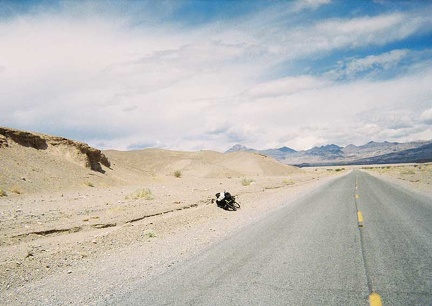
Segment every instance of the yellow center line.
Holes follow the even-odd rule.
[[[369,305],[372,306],[382,306],[382,302],[381,297],[378,293],[374,292],[372,288],[371,290],[372,292],[369,296]],[[357,202],[356,200],[356,204],[358,219],[358,225],[359,227],[363,227],[364,220],[362,212],[357,208]],[[359,199],[358,188],[358,183],[356,178],[355,187],[355,199]]]
[[[380,295],[374,292],[373,293],[369,295],[369,304],[372,306],[382,306],[382,303]]]
[[[362,212],[360,211],[357,212],[358,216],[358,219],[359,227],[363,227],[363,221],[364,221]]]

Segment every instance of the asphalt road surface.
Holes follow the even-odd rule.
[[[381,305],[432,305],[432,200],[359,171],[354,171],[349,174],[335,180],[296,202],[285,205],[267,217],[227,239],[191,260],[175,267],[163,275],[145,282],[137,282],[131,285],[129,292],[113,298],[109,303],[121,305]]]

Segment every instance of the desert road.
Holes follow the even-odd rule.
[[[165,274],[145,282],[137,281],[129,287],[129,292],[113,297],[109,304],[124,305],[382,305],[432,305],[432,204],[430,199],[408,191],[360,171],[354,171],[349,174],[339,178],[297,201],[283,206],[257,223],[241,231],[185,263],[174,267]]]

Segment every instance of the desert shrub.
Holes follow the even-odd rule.
[[[248,186],[254,181],[251,179],[247,178],[243,178],[241,183],[242,183],[243,186]]]
[[[21,192],[19,188],[20,187],[15,186],[11,188],[10,191],[17,194],[21,194]]]
[[[4,197],[8,195],[7,194],[1,187],[0,189],[0,197]]]
[[[415,174],[415,171],[412,169],[408,169],[401,171],[400,174],[405,175],[411,175]]]
[[[343,171],[346,169],[344,168],[338,168],[334,170],[337,172]]]
[[[126,196],[126,199],[138,199],[153,200],[154,198],[154,197],[150,189],[146,188],[142,188],[135,191],[135,192],[128,196]]]
[[[174,177],[179,178],[183,175],[182,174],[180,170],[176,170],[174,173]]]
[[[85,184],[86,185],[90,187],[94,187],[95,186],[92,182],[88,181],[86,181]]]
[[[283,184],[288,185],[294,185],[295,183],[295,181],[291,179],[284,179],[283,182]]]
[[[148,231],[146,234],[146,236],[150,238],[154,238],[157,237],[156,233],[153,231]]]

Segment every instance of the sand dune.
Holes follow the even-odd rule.
[[[235,178],[249,176],[284,176],[304,172],[297,168],[282,164],[271,158],[260,154],[245,152],[238,152],[225,154],[212,151],[184,152],[155,149],[122,152],[113,150],[101,151],[79,142],[60,137],[1,128],[0,133],[2,140],[0,150],[0,189],[13,190],[17,193],[28,193],[78,188],[84,185],[113,186],[136,184],[144,182],[156,177],[172,177],[175,171],[180,171],[182,178]]]
[[[136,173],[134,175],[167,176],[172,176],[175,171],[180,171],[183,177],[219,178],[266,175],[269,176],[280,176],[303,172],[300,169],[290,166],[282,164],[271,158],[260,154],[244,152],[238,152],[225,154],[212,151],[186,152],[171,151],[155,149],[147,149],[145,150],[124,152],[116,151],[105,151],[104,153],[112,163],[112,170],[120,172],[124,175],[129,175],[128,172]]]

